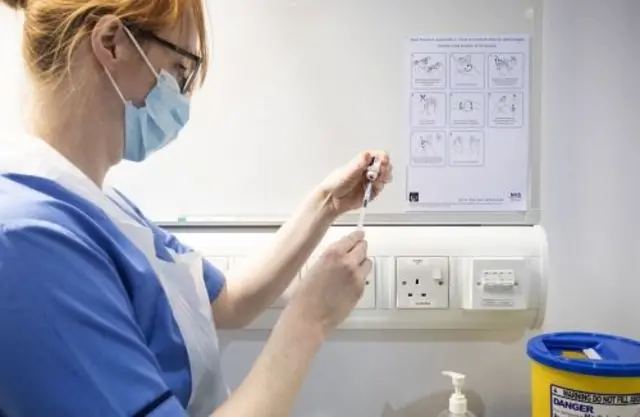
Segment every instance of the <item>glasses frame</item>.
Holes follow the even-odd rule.
[[[134,36],[137,36],[145,39],[149,39],[163,46],[194,62],[195,64],[194,68],[180,87],[181,93],[186,94],[191,91],[192,86],[195,79],[200,70],[202,64],[203,58],[159,36],[148,30],[137,28],[129,28],[132,32]]]

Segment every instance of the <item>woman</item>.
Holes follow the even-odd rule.
[[[240,387],[230,395],[221,377],[215,328],[239,328],[254,319],[282,293],[337,216],[360,205],[363,193],[363,172],[375,156],[382,159],[382,172],[374,187],[376,195],[392,175],[387,154],[367,151],[315,188],[291,220],[280,229],[273,247],[242,278],[226,280],[222,273],[161,229],[150,223],[126,198],[102,184],[108,170],[123,158],[139,162],[174,139],[189,119],[189,97],[207,69],[203,0],[2,0],[25,13],[24,53],[37,105],[30,119],[29,134],[6,143],[0,156],[0,413],[6,417],[190,416],[287,416],[313,357],[329,332],[348,315],[362,294],[364,278],[371,268],[363,234],[355,232],[332,245],[323,255],[281,315],[259,359]]]

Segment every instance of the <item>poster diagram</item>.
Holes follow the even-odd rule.
[[[435,88],[446,88],[446,54],[429,54],[419,53],[412,55],[412,84],[414,89]]]
[[[410,151],[407,168],[405,197],[408,211],[456,211],[475,212],[526,211],[529,204],[529,162],[530,36],[514,34],[478,36],[450,35],[410,37],[404,59],[408,68],[405,83],[409,114],[406,120],[410,125],[404,138]]]
[[[446,124],[446,95],[442,93],[413,92],[411,99],[411,113],[412,127],[444,127]]]
[[[493,53],[489,55],[489,76],[490,88],[514,88],[519,89],[523,88],[524,68],[524,54],[520,53]]]
[[[446,162],[446,150],[445,131],[417,131],[412,133],[411,150],[411,162],[413,165],[432,166],[444,166]]]
[[[490,108],[489,123],[490,127],[522,127],[524,111],[523,106],[523,97],[522,93],[506,93],[491,92],[489,95],[489,104]]]
[[[484,132],[480,131],[452,131],[449,136],[450,144],[450,150],[449,165],[454,166],[482,166],[484,163]]]
[[[450,59],[451,63],[450,68],[451,89],[484,89],[485,85],[485,54],[451,54]]]
[[[467,126],[479,127],[484,126],[485,114],[485,98],[483,93],[450,93],[450,103],[451,107],[449,124],[454,127]]]

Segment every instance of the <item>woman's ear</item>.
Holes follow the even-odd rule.
[[[93,53],[100,64],[108,70],[112,71],[117,67],[120,62],[127,60],[131,53],[131,42],[128,38],[123,23],[116,16],[110,15],[106,15],[99,18],[91,34],[91,45]]]

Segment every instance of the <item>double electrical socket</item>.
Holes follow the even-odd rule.
[[[449,307],[449,257],[397,257],[396,262],[396,307],[400,309],[445,309]]]

